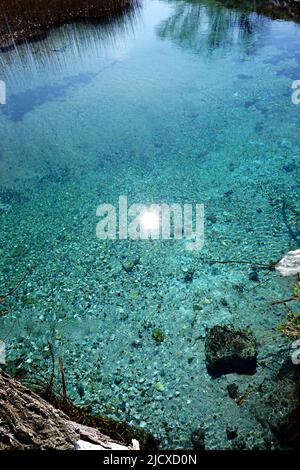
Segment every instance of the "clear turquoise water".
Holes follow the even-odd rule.
[[[291,103],[291,82],[300,78],[299,25],[227,10],[210,1],[153,1],[144,1],[141,9],[110,26],[68,25],[51,32],[46,39],[0,54],[1,78],[7,82],[7,104],[0,107],[0,283],[3,293],[17,282],[29,266],[32,270],[15,295],[5,302],[11,313],[1,319],[1,336],[6,341],[7,361],[17,374],[34,364],[45,374],[50,368],[48,341],[52,344],[56,355],[63,357],[69,396],[80,405],[90,404],[90,409],[141,426],[158,436],[162,448],[191,447],[190,431],[204,424],[207,449],[225,449],[234,446],[226,437],[226,426],[236,426],[248,449],[275,445],[253,412],[261,384],[274,379],[274,371],[281,363],[290,343],[275,329],[285,316],[284,308],[271,305],[273,301],[290,295],[294,280],[281,278],[275,273],[258,270],[259,282],[249,280],[250,265],[208,265],[205,259],[267,262],[281,258],[289,249],[299,247],[300,234],[299,217],[299,126],[300,108]],[[130,203],[205,203],[205,246],[200,252],[188,252],[180,241],[102,241],[96,238],[96,207],[103,202],[116,204],[120,195],[127,195]],[[206,372],[204,348],[205,328],[221,323],[251,327],[259,343],[258,370],[254,376],[230,374],[214,380]],[[241,408],[227,395],[226,386],[237,382],[241,394],[250,394]],[[124,259],[139,255],[139,263],[129,275],[121,266]],[[150,335],[154,326],[163,329],[166,340],[158,346]],[[194,270],[193,282],[186,282],[185,270]],[[162,383],[164,391],[157,391],[156,382]]]

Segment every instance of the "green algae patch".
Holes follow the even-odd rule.
[[[164,387],[162,383],[160,382],[156,382],[155,387],[158,392],[162,392],[164,391]]]
[[[277,326],[277,330],[282,333],[290,339],[294,341],[300,338],[300,314],[298,313],[289,313],[283,323]]]
[[[21,298],[22,303],[27,306],[33,306],[39,303],[39,299],[33,296],[26,294],[27,295],[22,295]]]
[[[153,328],[152,333],[151,332],[152,337],[157,343],[161,343],[165,340],[165,336],[163,331],[159,328]]]
[[[130,293],[130,296],[132,300],[136,300],[138,298],[139,294],[138,292],[134,291]]]

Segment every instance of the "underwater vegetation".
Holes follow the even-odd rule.
[[[158,328],[154,328],[152,331],[152,338],[158,343],[164,342],[165,336],[162,330]]]
[[[288,307],[287,303],[294,301],[300,303],[300,275],[298,275],[296,283],[293,290],[293,296],[288,299],[275,302],[278,304],[283,304],[287,312],[287,316],[283,323],[278,326],[276,329],[285,335],[290,339],[294,341],[300,338],[300,313],[295,313]]]
[[[288,313],[288,314],[283,324],[282,324],[277,327],[278,331],[279,331],[286,335],[289,339],[294,340],[296,340],[300,338],[300,314],[298,313]]]

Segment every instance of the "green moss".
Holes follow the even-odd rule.
[[[300,314],[298,313],[289,313],[286,318],[283,324],[277,326],[277,330],[284,334],[285,335],[290,339],[292,340],[296,340],[300,338]]]
[[[156,382],[155,387],[158,392],[162,392],[164,391],[164,387],[162,383],[160,382]]]
[[[138,292],[134,291],[130,294],[132,300],[136,300],[138,297]]]
[[[293,292],[295,297],[299,299],[300,301],[300,284],[298,281],[294,288]]]
[[[165,336],[163,332],[160,328],[153,328],[152,333],[152,337],[157,343],[161,343],[165,340]]]
[[[28,295],[22,295],[21,299],[22,303],[26,305],[27,306],[32,306],[37,304],[38,303],[38,299],[37,298],[27,294]]]

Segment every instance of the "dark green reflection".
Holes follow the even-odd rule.
[[[234,9],[233,8],[237,9],[241,11],[252,12],[254,11],[260,14],[266,15],[274,19],[280,19],[293,20],[300,21],[300,5],[298,1],[292,0],[273,0],[267,2],[264,0],[250,0],[246,1],[232,0],[218,0],[218,2],[228,8]]]
[[[174,6],[174,14],[160,25],[157,30],[157,34],[163,39],[172,39],[177,45],[196,53],[201,53],[210,54],[217,49],[221,48],[225,50],[237,45],[245,55],[252,55],[263,43],[263,39],[269,29],[268,20],[262,16],[258,16],[249,11],[231,10],[224,7],[215,1],[191,0],[186,0],[178,2],[165,0]]]

